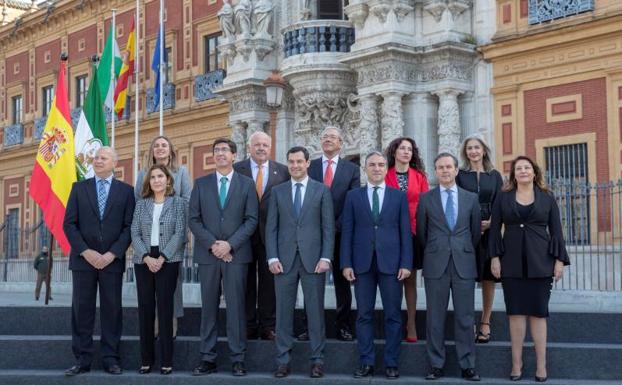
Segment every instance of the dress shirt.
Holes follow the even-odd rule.
[[[328,165],[328,162],[329,158],[324,155],[322,155],[322,179],[326,173],[326,169]],[[333,173],[333,181],[335,175],[337,166],[339,159],[339,155],[337,155],[332,158],[333,159],[329,159],[333,161],[331,165]]]
[[[265,193],[266,188],[269,176],[269,161],[267,161],[261,166],[263,170],[262,192]],[[252,157],[251,156],[250,161],[250,162],[253,180],[256,182],[259,168],[260,166],[254,161]]]
[[[105,184],[104,184],[106,191],[106,196],[110,195],[109,194],[112,181],[114,175],[112,172],[111,175],[106,178],[101,178],[96,175],[95,177],[96,183],[96,193],[98,192],[100,180],[105,180],[109,183]]]
[[[223,175],[216,171],[217,187],[217,191],[220,191],[221,182],[221,178],[226,176],[227,180],[226,189],[226,195],[224,196],[228,196],[228,192],[230,188],[234,171],[233,170],[227,175]]]
[[[377,186],[367,182],[367,194],[370,207],[373,211],[373,197],[374,187],[380,187],[378,188],[377,192],[379,199],[379,214],[381,211],[383,206],[383,202],[386,189],[386,184],[387,183],[383,182]]]
[[[454,183],[452,187],[448,189],[452,191],[452,196],[454,204],[454,211],[457,218],[458,210],[458,189],[457,184]],[[441,194],[441,199],[443,210],[443,212],[445,212],[448,195],[446,191],[447,188],[441,185],[439,185],[440,190]]]
[[[164,203],[154,203],[152,221],[152,225],[150,239],[150,246],[159,246],[160,230],[160,218]]]

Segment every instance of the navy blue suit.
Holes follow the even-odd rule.
[[[354,286],[358,312],[356,324],[357,338],[361,364],[366,365],[374,365],[375,361],[373,313],[376,299],[376,287],[380,289],[384,313],[384,323],[386,340],[384,356],[385,367],[398,367],[402,325],[401,311],[402,293],[401,282],[396,279],[400,268],[412,270],[413,264],[413,249],[407,198],[403,192],[387,186],[378,219],[374,221],[367,192],[367,186],[350,191],[346,196],[342,217],[341,260],[341,269],[353,268],[355,276]]]

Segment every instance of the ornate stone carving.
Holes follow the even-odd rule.
[[[414,7],[410,5],[408,1],[403,0],[399,0],[393,5],[393,10],[395,14],[398,21],[398,22],[402,22],[404,18],[414,10]]]
[[[457,98],[461,91],[453,89],[445,89],[433,93],[439,97],[438,122],[438,152],[448,152],[457,156],[460,146],[461,129],[460,124],[459,106]]]
[[[237,148],[236,161],[243,160],[246,154],[246,139],[247,137],[246,132],[246,128],[244,123],[240,121],[236,121],[234,122],[230,122],[231,130],[232,131],[231,136],[231,140],[236,144]]]
[[[381,148],[383,149],[387,148],[391,141],[397,137],[403,136],[404,123],[402,101],[403,94],[398,92],[389,92],[381,94],[383,98],[382,111],[382,127]]]
[[[253,6],[253,12],[252,10],[253,17],[254,29],[255,31],[254,36],[260,38],[268,39],[272,39],[271,35],[268,31],[269,26],[272,19],[273,9],[274,8],[270,0],[257,0]]]
[[[450,0],[448,3],[447,8],[451,13],[452,14],[452,18],[455,19],[466,10],[470,8],[472,5],[472,0]]]
[[[369,6],[365,3],[358,3],[356,4],[351,4],[345,7],[344,11],[347,15],[349,20],[354,24],[357,29],[362,29],[367,18],[369,13]]]
[[[311,18],[312,12],[310,8],[310,0],[304,0],[304,3],[301,11],[300,12],[300,19],[301,21],[310,20]]]
[[[374,4],[369,8],[369,12],[373,15],[377,17],[381,23],[385,23],[387,18],[388,13],[391,11],[391,5],[385,2],[379,2],[375,4]]]
[[[250,0],[239,0],[238,4],[234,7],[235,28],[238,36],[239,34],[244,38],[250,37],[251,33],[251,11],[252,5]]]
[[[439,65],[434,65],[420,73],[420,81],[431,81],[449,79],[470,81],[472,78],[472,74],[471,67],[467,65],[449,64],[443,64]]]
[[[446,0],[425,0],[423,9],[431,15],[432,15],[436,22],[440,22],[441,19],[444,12],[447,8]]]
[[[389,81],[402,81],[413,82],[417,81],[418,76],[418,72],[414,63],[398,62],[392,62],[388,63],[382,63],[378,65],[366,65],[359,70],[358,83],[359,87],[363,87],[375,84],[382,83]]]
[[[378,149],[379,145],[378,141],[379,133],[378,104],[378,97],[374,94],[366,94],[355,98],[357,105],[352,107],[356,110],[360,119],[357,132],[358,133],[359,143],[358,149],[361,157],[361,168],[364,168],[363,162],[366,155],[373,151]],[[361,172],[362,182],[366,182],[365,173]]]
[[[244,88],[227,95],[227,99],[229,103],[229,111],[231,115],[258,110],[267,110],[268,108],[266,101],[265,90],[261,87],[254,87],[252,88]]]
[[[219,21],[220,26],[226,41],[231,41],[235,39],[235,31],[234,12],[233,8],[230,3],[230,0],[223,0],[223,5],[217,14]]]
[[[265,132],[265,127],[267,122],[263,121],[256,120],[252,120],[248,122],[246,133],[246,138],[247,142],[249,137],[253,134],[258,131]]]
[[[244,39],[238,39],[235,43],[235,52],[241,54],[245,62],[249,60],[251,52],[253,51],[253,46],[249,37]]]

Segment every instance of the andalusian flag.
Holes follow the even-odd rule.
[[[115,63],[115,78],[118,78],[123,62],[120,53],[114,34],[113,28],[111,26],[109,36],[106,42],[98,68],[98,75],[99,87],[106,107],[107,107],[112,111],[114,107],[114,87],[111,79],[112,63],[113,59]]]
[[[48,116],[42,136],[33,169],[30,185],[29,194],[42,210],[45,223],[56,239],[64,253],[69,254],[70,246],[63,229],[63,222],[67,203],[73,183],[76,181],[74,149],[74,139],[72,127],[65,79],[66,61],[61,60],[55,95]]]
[[[87,94],[77,126],[75,136],[75,150],[77,179],[82,180],[94,176],[93,165],[95,154],[100,147],[109,145],[109,142],[106,127],[106,122],[101,95],[98,82],[98,73],[94,67],[92,77]]]
[[[134,70],[136,33],[135,32],[135,23],[133,20],[127,42],[125,51],[123,53],[123,64],[121,68],[116,88],[114,93],[115,107],[115,111],[118,115],[119,118],[121,118],[126,105],[129,81],[129,77],[133,74]]]

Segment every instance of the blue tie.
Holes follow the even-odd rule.
[[[454,203],[452,195],[452,190],[448,189],[446,189],[447,196],[447,200],[445,210],[445,216],[450,230],[453,230],[456,223],[456,219]]]
[[[106,187],[108,183],[108,180],[102,179],[100,179],[98,183],[98,203],[99,209],[100,219],[103,219],[103,217],[106,205],[107,198],[107,194]]]
[[[224,208],[225,203],[227,194],[227,184],[228,180],[227,177],[222,177],[220,178],[221,186],[220,184],[219,199],[221,208]]]
[[[297,183],[295,184],[296,188],[294,200],[294,209],[297,219],[300,215],[302,203],[301,194],[302,183]]]

